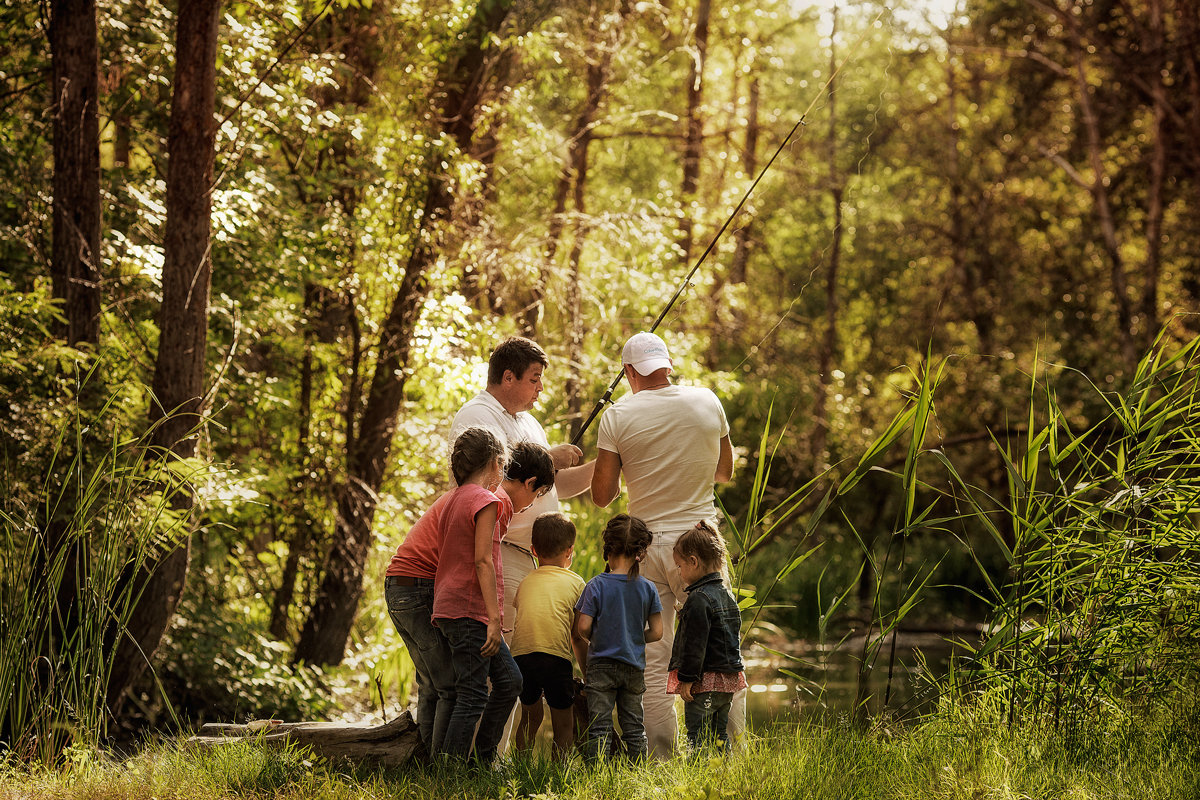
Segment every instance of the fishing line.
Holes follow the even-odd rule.
[[[755,356],[765,343],[788,318],[796,304],[800,300],[815,278],[816,273],[823,262],[823,258],[815,258],[807,277],[789,303],[774,323],[758,341],[748,349],[744,358],[730,370],[736,372]],[[863,137],[867,145],[855,164],[855,177],[862,178],[864,165],[869,155],[871,138],[880,127],[879,118],[880,110],[883,106],[886,94],[886,80],[891,74],[891,67],[895,59],[895,54],[889,43],[887,48],[888,60],[883,70],[884,81],[876,97],[875,108],[871,116],[872,128]],[[827,242],[818,255],[823,257],[828,254],[831,244]],[[851,194],[848,183],[846,188],[847,198]],[[875,26],[873,21],[867,30]]]
[[[772,155],[745,192],[731,213],[718,230],[694,265],[680,283],[671,297],[648,330],[653,334],[682,294],[691,285],[691,280],[709,255],[715,248],[721,237],[739,213],[756,187],[801,127],[807,125],[806,118],[816,106],[845,66],[855,58],[860,47],[882,17],[889,9],[885,6],[864,28],[851,48],[849,54],[838,64]],[[606,403],[611,403],[612,394],[619,385],[624,376],[623,367],[617,374],[572,439],[571,443],[577,446],[588,428],[598,415]]]

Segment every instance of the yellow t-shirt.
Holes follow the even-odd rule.
[[[534,570],[520,583],[514,601],[516,616],[510,649],[513,657],[537,651],[572,660],[571,633],[575,606],[585,586],[583,579],[571,570],[556,566],[546,565]]]

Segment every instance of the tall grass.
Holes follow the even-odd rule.
[[[945,362],[935,364],[928,357],[916,379],[917,390],[907,398],[905,405],[857,460],[827,468],[770,506],[764,501],[770,491],[771,465],[783,440],[782,431],[772,439],[770,411],[758,444],[747,507],[736,519],[723,508],[726,534],[732,544],[732,582],[748,620],[744,628],[744,638],[752,634],[764,611],[772,607],[772,595],[789,575],[821,550],[814,534],[839,502],[856,490],[868,474],[879,473],[892,477],[905,502],[892,527],[882,559],[851,527],[861,547],[874,589],[871,613],[860,654],[854,716],[865,723],[871,699],[869,676],[882,654],[882,646],[891,638],[893,646],[888,655],[888,674],[883,702],[886,706],[891,689],[896,654],[894,633],[917,605],[937,565],[926,566],[909,579],[904,576],[906,543],[913,532],[946,526],[961,516],[935,517],[936,500],[925,505],[918,504],[921,490],[929,488],[919,476],[919,465],[926,456],[925,439],[934,415],[934,396]],[[793,547],[764,586],[751,586],[747,579],[749,562],[774,538],[786,531]],[[828,604],[819,609],[819,643],[825,646],[830,624],[860,578],[861,572],[848,585],[833,592]],[[881,466],[903,447],[903,467],[898,473]],[[898,585],[898,593],[889,600],[882,592],[886,581]],[[785,669],[784,673],[803,683],[804,677]]]
[[[367,797],[562,800],[601,800],[618,797],[634,800],[743,800],[797,798],[897,800],[979,798],[1072,798],[1076,800],[1171,800],[1195,796],[1200,784],[1200,732],[1192,715],[1163,713],[1142,726],[1107,730],[1086,754],[1073,751],[1046,729],[1014,729],[972,716],[953,715],[905,729],[862,730],[846,726],[810,723],[776,727],[767,737],[752,739],[744,753],[731,757],[699,757],[633,765],[618,761],[591,766],[577,760],[562,766],[540,755],[518,756],[490,772],[417,765],[401,770],[378,771],[322,762],[301,749],[265,750],[248,741],[203,751],[161,744],[124,763],[79,757],[67,771],[0,774],[0,798],[8,787],[21,798],[124,798],[171,797],[180,800],[215,800],[219,798],[290,798],[314,800]]]
[[[976,651],[977,682],[1007,696],[1010,722],[1024,713],[1047,721],[1068,733],[1082,730],[1093,720],[1126,708],[1132,698],[1193,692],[1200,687],[1200,359],[1200,339],[1171,347],[1162,335],[1151,352],[1141,360],[1127,390],[1116,392],[1095,391],[1105,413],[1079,431],[1057,400],[1052,384],[1034,382],[1027,440],[1000,448],[1008,474],[1010,502],[1000,507],[962,479],[943,455],[943,464],[1011,566],[1008,585],[990,584],[996,602],[992,636]]]
[[[24,499],[9,486],[0,486],[0,745],[12,757],[52,762],[73,745],[96,746],[106,730],[106,698],[114,638],[122,634],[143,587],[130,578],[157,548],[170,548],[185,531],[170,499],[188,483],[197,467],[147,449],[148,434],[134,437],[116,429],[105,442],[96,443],[92,431],[98,420],[113,416],[113,397],[93,414],[78,412],[63,430],[36,498]],[[16,477],[6,472],[5,483]]]

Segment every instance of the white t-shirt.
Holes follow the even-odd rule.
[[[605,412],[599,424],[598,448],[618,454],[628,493],[628,513],[641,519],[655,532],[685,531],[701,520],[713,520],[717,515],[713,491],[714,477],[720,454],[720,440],[729,434],[728,423],[719,399],[707,388],[672,385],[625,396]]]
[[[475,426],[487,428],[497,435],[506,448],[523,441],[535,442],[549,448],[548,439],[540,423],[527,412],[510,415],[495,397],[485,390],[464,404],[453,420],[450,432],[451,449],[456,438],[466,428]],[[553,485],[548,493],[534,501],[530,507],[512,517],[504,541],[531,550],[531,533],[533,522],[539,514],[559,511],[558,495]]]

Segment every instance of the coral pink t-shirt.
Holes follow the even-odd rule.
[[[399,546],[386,571],[385,576],[401,576],[434,579],[439,561],[440,529],[443,512],[454,492],[447,492],[438,498],[433,504],[417,521]]]
[[[497,503],[497,522],[492,535],[492,554],[496,578],[497,604],[503,614],[503,575],[500,543],[513,513],[512,503],[502,489],[495,494],[476,484],[469,484],[452,491],[442,513],[440,529],[439,558],[434,583],[433,620],[471,618],[486,624],[489,620],[475,566],[475,518],[492,503]]]

